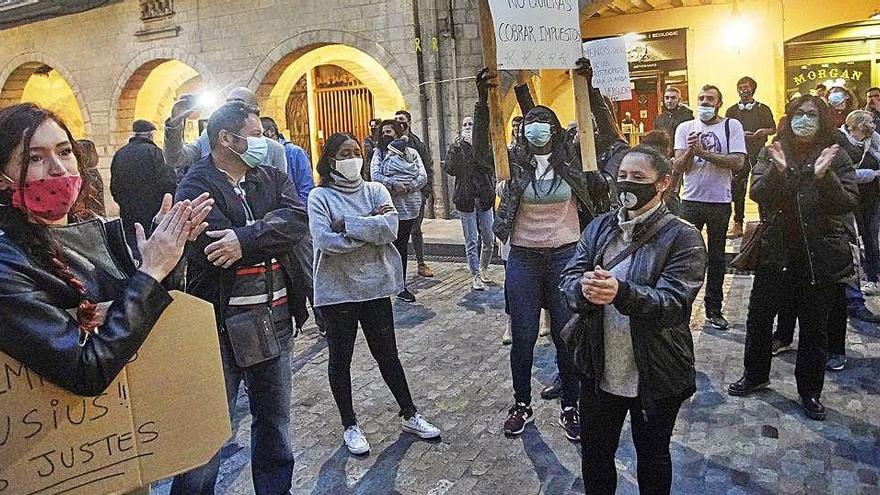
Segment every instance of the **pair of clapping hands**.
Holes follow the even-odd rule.
[[[171,194],[165,194],[162,205],[153,220],[154,228],[149,238],[146,237],[144,226],[135,223],[137,244],[142,260],[139,270],[161,282],[174,268],[181,258],[186,242],[195,240],[203,233],[216,240],[204,248],[208,261],[219,267],[228,268],[242,257],[240,243],[234,231],[230,229],[215,231],[207,231],[209,225],[205,221],[214,206],[214,201],[206,192],[192,200],[185,200],[174,203]]]

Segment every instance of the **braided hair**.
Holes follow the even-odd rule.
[[[89,297],[85,286],[73,273],[59,244],[44,221],[27,211],[26,206],[22,209],[11,207],[13,191],[0,189],[0,227],[6,236],[20,248],[32,263],[54,274],[80,295],[80,301],[77,314],[79,326],[84,336],[91,334],[100,323],[94,301]],[[52,112],[31,103],[24,103],[0,109],[0,171],[9,176],[7,171],[15,160],[19,160],[20,170],[19,176],[9,178],[18,182],[19,195],[23,193],[29,166],[29,152],[31,140],[39,127],[49,121],[53,121],[63,129],[72,147],[73,154],[77,161],[79,172],[85,182],[89,178],[83,167],[85,163],[80,145],[74,139],[65,123]],[[82,190],[89,190],[92,184],[84,185]]]

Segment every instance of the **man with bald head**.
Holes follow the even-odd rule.
[[[211,151],[206,131],[202,133],[194,143],[184,143],[183,134],[185,120],[189,118],[198,118],[199,105],[196,101],[196,96],[191,94],[182,94],[173,106],[171,116],[165,123],[164,144],[165,161],[168,165],[173,167],[179,180],[184,176],[191,165],[208,155]],[[287,159],[283,145],[274,140],[268,140],[268,152],[261,165],[268,165],[277,168],[286,175],[288,171]],[[232,89],[227,93],[226,102],[241,102],[249,106],[258,108],[256,96],[254,92],[244,87],[237,87]]]

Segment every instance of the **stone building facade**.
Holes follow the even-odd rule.
[[[376,117],[391,117],[395,109],[404,108],[412,112],[414,132],[425,136],[435,160],[436,188],[434,211],[441,216],[447,214],[445,183],[439,166],[444,144],[458,132],[458,121],[472,111],[475,94],[472,79],[455,82],[448,80],[471,76],[482,63],[475,0],[263,0],[256,2],[221,0],[123,0],[81,12],[0,29],[0,107],[30,99],[54,109],[71,122],[76,137],[94,140],[100,153],[102,173],[107,177],[111,155],[127,141],[134,118],[146,118],[160,124],[169,113],[174,96],[190,90],[211,91],[221,96],[228,87],[245,86],[257,92],[263,112],[283,121],[286,85],[293,88],[289,72],[299,61],[308,60],[311,65],[334,64],[357,76],[372,93]],[[311,153],[316,161],[321,134],[313,128]],[[57,90],[58,85],[70,88],[66,92]]]

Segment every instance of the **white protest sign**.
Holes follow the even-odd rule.
[[[489,0],[496,43],[498,69],[504,70],[527,69],[566,69],[573,68],[576,60],[582,56],[578,0]]]
[[[593,70],[593,86],[599,89],[601,93],[614,101],[632,100],[631,84],[625,42],[622,37],[606,38],[583,43],[583,52],[585,57],[589,59]]]

